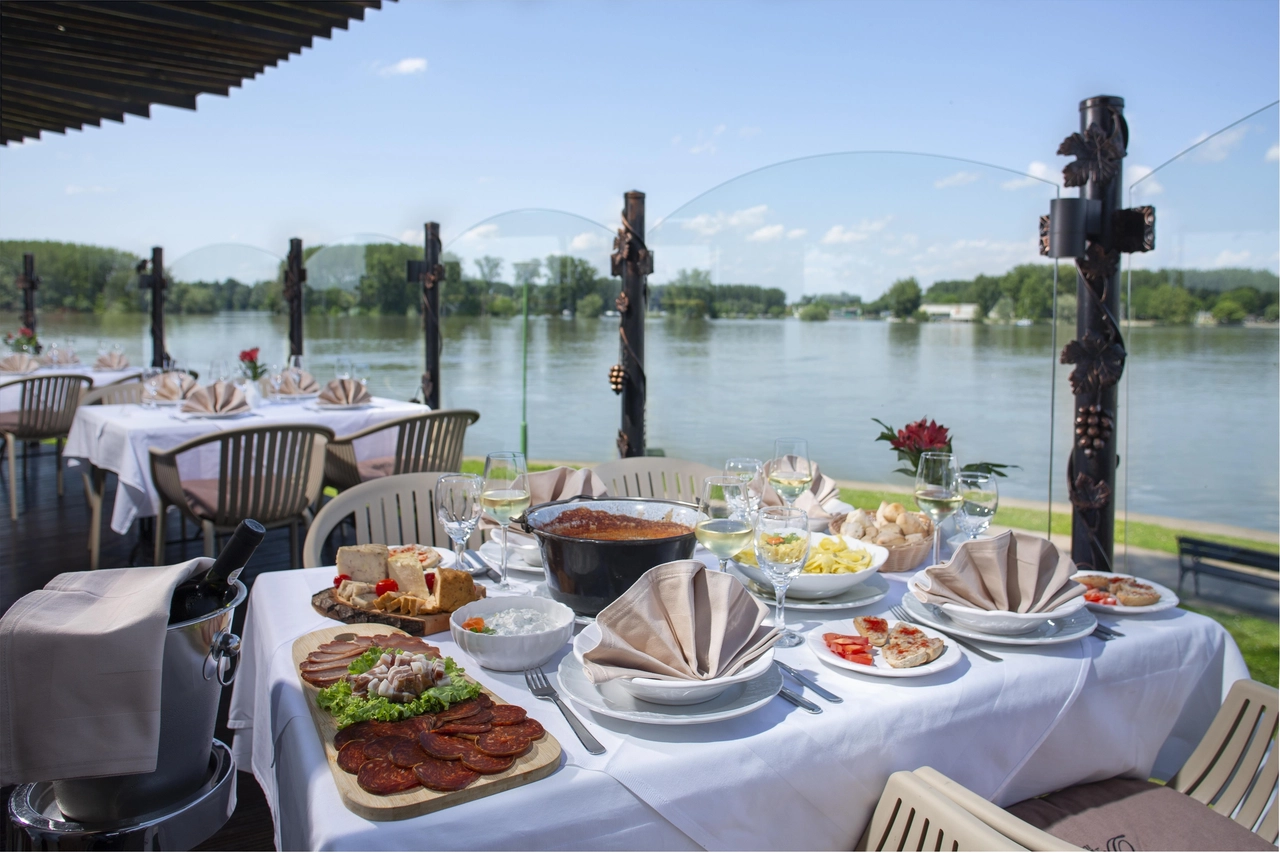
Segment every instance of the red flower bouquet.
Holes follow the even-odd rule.
[[[877,419],[872,419],[884,429],[876,440],[889,442],[897,454],[900,461],[909,463],[910,467],[901,467],[894,471],[915,477],[921,454],[929,451],[952,452],[951,437],[948,428],[924,417],[899,431]],[[976,471],[1005,477],[1004,469],[1018,466],[995,463],[979,462],[963,466],[963,471]]]
[[[260,348],[255,347],[253,348],[239,352],[239,360],[242,364],[242,368],[251,380],[258,380],[267,374],[267,368],[261,365],[258,360],[259,352]]]
[[[12,332],[6,334],[5,339],[6,344],[15,352],[23,352],[23,347],[28,347],[32,353],[39,353],[40,347],[37,336],[31,328],[23,326],[16,333]]]

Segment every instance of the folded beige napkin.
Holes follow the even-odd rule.
[[[161,400],[176,401],[186,399],[199,387],[197,381],[188,374],[170,371],[161,375],[156,397]]]
[[[298,371],[295,379],[294,372],[286,371],[283,376],[280,393],[286,395],[314,394],[320,391],[319,385],[311,373],[304,371]]]
[[[1077,569],[1070,557],[1047,540],[1028,533],[1008,531],[994,537],[963,542],[948,562],[925,569],[912,584],[912,591],[920,601],[936,605],[950,603],[982,609],[1030,613],[1052,610],[1085,593],[1085,587],[1070,579]]]
[[[250,405],[241,390],[233,384],[228,382],[218,381],[208,386],[198,387],[186,398],[181,407],[181,411],[202,414],[227,414],[250,410]]]
[[[123,353],[115,352],[111,352],[97,356],[94,367],[100,370],[122,370],[129,367],[129,362],[127,358]]]
[[[530,505],[535,506],[539,504],[584,495],[596,497],[606,494],[607,488],[602,480],[590,468],[576,469],[566,466],[561,466],[553,469],[528,474],[527,478],[530,492]],[[478,528],[485,530],[498,527],[497,523],[483,514]]]
[[[150,772],[156,768],[159,737],[163,653],[172,592],[181,581],[209,570],[213,559],[202,558],[173,566],[100,570],[59,574],[46,586],[19,599],[0,619],[0,785],[71,778]]]
[[[0,372],[25,374],[32,372],[39,368],[39,363],[36,359],[25,353],[14,353],[0,359]]]
[[[762,623],[768,612],[765,605],[751,596],[741,582],[729,574],[709,570],[698,560],[681,560],[660,565],[646,572],[630,589],[596,616],[601,633],[601,642],[584,656],[584,670],[595,685],[626,676],[671,680],[706,680],[735,674],[774,646],[781,632]]]
[[[79,363],[79,356],[73,351],[60,348],[56,350],[51,350],[46,354],[42,355],[39,360],[42,365],[49,366],[56,366],[76,364]]]
[[[833,515],[822,508],[824,503],[839,497],[839,489],[834,479],[821,474],[819,466],[810,461],[813,479],[809,490],[798,497],[795,502],[795,507],[804,510],[811,519],[828,519]],[[784,501],[767,481],[762,473],[752,482],[752,488],[758,490],[762,496],[762,506],[776,506],[783,505]]]
[[[352,379],[336,379],[329,382],[318,396],[318,401],[334,405],[352,405],[371,401],[372,397],[364,384]]]

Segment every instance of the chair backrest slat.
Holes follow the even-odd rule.
[[[17,424],[12,430],[19,439],[32,440],[65,436],[69,432],[82,396],[93,385],[92,378],[78,374],[51,374],[27,378],[6,385],[19,385],[19,408]]]
[[[699,500],[703,479],[723,472],[710,466],[692,461],[661,457],[631,457],[603,463],[594,467],[595,472],[605,484],[608,494],[615,497],[655,498],[667,500],[695,503]]]
[[[309,528],[303,550],[303,566],[310,567],[321,565],[321,548],[332,530],[348,517],[354,515],[356,527],[356,541],[361,544],[373,542],[390,545],[421,544],[448,548],[453,546],[434,512],[434,489],[439,478],[451,472],[419,472],[378,478],[347,489],[323,507]]]

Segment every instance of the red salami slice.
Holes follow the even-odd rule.
[[[496,705],[491,710],[493,717],[491,723],[496,726],[506,726],[518,723],[526,719],[527,715],[526,711],[522,707],[508,704],[504,705]]]
[[[415,766],[412,771],[418,783],[432,790],[444,792],[461,790],[480,778],[480,774],[455,761],[449,761],[428,757],[424,762]]]
[[[353,740],[368,740],[381,736],[396,734],[397,730],[393,728],[393,724],[377,721],[362,721],[342,729],[335,735],[334,744],[336,748],[340,749],[347,743]]]
[[[537,721],[531,718],[527,718],[521,722],[513,725],[501,727],[498,731],[505,733],[527,737],[531,740],[539,740],[545,733],[544,727]]]
[[[473,724],[469,723],[470,718],[465,718],[461,721],[447,723],[435,729],[435,732],[446,735],[458,735],[473,736],[481,733],[490,731],[493,726],[489,723],[483,723]]]
[[[531,739],[518,734],[509,733],[510,727],[500,727],[494,730],[478,735],[475,746],[482,752],[492,756],[516,756],[526,751],[531,746]]]
[[[515,761],[514,757],[491,756],[481,752],[477,748],[473,748],[461,757],[461,763],[468,768],[478,773],[485,774],[494,774],[503,772],[509,769]]]
[[[363,745],[364,754],[369,759],[388,759],[392,749],[402,743],[413,743],[407,738],[396,736],[384,736],[365,741]]]
[[[447,709],[435,715],[437,724],[458,720],[477,714],[487,708],[480,700],[488,697],[478,697],[454,704]]]
[[[427,755],[415,740],[403,739],[402,742],[393,746],[389,755],[390,760],[399,767],[406,768],[411,768],[427,759]]]
[[[470,749],[475,749],[468,741],[432,732],[421,732],[418,741],[420,746],[427,755],[442,760],[457,760]]]
[[[387,795],[409,790],[418,786],[419,782],[414,770],[398,767],[386,759],[377,759],[364,762],[357,774],[357,783],[364,790],[370,793],[381,795]]]
[[[363,741],[351,741],[338,750],[337,761],[338,766],[347,773],[356,774],[367,758],[363,750]]]

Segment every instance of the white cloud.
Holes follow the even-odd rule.
[[[749,138],[757,135],[761,132],[761,128],[757,126],[745,126],[739,129],[739,136],[743,138]]]
[[[1029,164],[1027,171],[1028,176],[1014,179],[1002,183],[1002,188],[1009,190],[1016,190],[1034,186],[1041,185],[1041,181],[1048,181],[1062,186],[1062,179],[1061,172],[1053,170],[1048,164],[1038,161],[1034,161]]]
[[[768,242],[780,239],[784,235],[785,227],[781,224],[774,224],[761,227],[748,236],[746,240],[757,242]]]
[[[676,146],[680,144],[682,140],[682,135],[676,135],[672,137],[671,142],[672,146]]]
[[[606,245],[606,239],[604,235],[591,232],[582,232],[572,238],[569,244],[570,250],[582,252],[601,247]]]
[[[786,235],[787,239],[792,240],[803,238],[807,233],[807,229],[801,228],[796,228],[788,231]]]
[[[465,234],[459,239],[470,242],[478,242],[498,237],[499,227],[496,223],[488,223],[475,227]]]
[[[887,216],[877,220],[864,220],[853,226],[848,227],[838,224],[829,229],[822,238],[821,242],[827,245],[860,242],[869,238],[871,234],[881,232],[893,217]]]
[[[725,131],[727,127],[723,124],[719,124],[713,130],[710,138],[704,138],[704,133],[699,130],[697,143],[692,146],[688,151],[692,154],[697,155],[705,153],[709,154],[713,154],[718,151],[718,147],[715,142],[715,138],[721,136]]]
[[[939,189],[961,186],[977,181],[980,177],[977,173],[965,171],[960,171],[936,181],[935,180],[934,186]]]
[[[1234,251],[1222,250],[1212,263],[1213,267],[1233,267],[1244,266],[1252,255],[1248,250]]]
[[[1154,171],[1149,167],[1135,164],[1129,168],[1128,182],[1131,186],[1138,185],[1137,190],[1142,197],[1149,197],[1163,193],[1163,186],[1154,178],[1147,177]]]
[[[416,57],[402,59],[392,65],[381,67],[377,72],[382,76],[386,77],[424,73],[428,67],[427,58]]]
[[[91,194],[101,194],[114,192],[114,188],[99,186],[86,186],[71,184],[65,187],[65,193],[68,195]]]
[[[727,227],[744,228],[748,227],[757,228],[763,224],[764,216],[768,209],[766,205],[762,204],[727,214],[718,211],[715,215],[702,213],[681,224],[685,229],[693,231],[704,237],[708,237],[720,232]]]
[[[1272,145],[1267,151],[1265,155],[1265,162],[1275,162],[1280,161],[1280,143]]]
[[[424,232],[419,229],[404,229],[399,236],[400,241],[407,244],[415,244],[424,240]]]
[[[1206,133],[1201,134],[1192,142],[1198,146],[1193,153],[1198,160],[1212,162],[1220,162],[1228,158],[1231,150],[1244,138],[1248,131],[1248,125],[1239,125],[1210,136]]]

